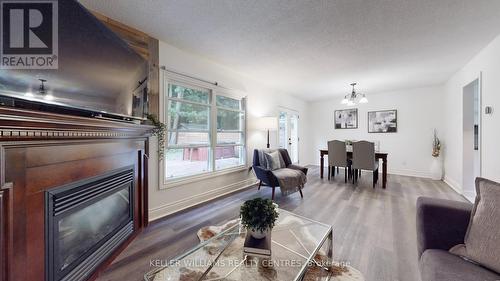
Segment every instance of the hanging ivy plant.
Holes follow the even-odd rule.
[[[164,157],[165,143],[165,138],[167,130],[167,128],[166,124],[162,123],[154,114],[147,114],[146,116],[148,120],[150,120],[154,128],[149,131],[151,132],[149,132],[152,136],[156,136],[158,140],[158,155],[160,163],[162,161]]]

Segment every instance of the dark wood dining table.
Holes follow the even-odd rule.
[[[387,183],[387,159],[388,153],[384,152],[375,152],[375,156],[376,160],[382,160],[382,186],[385,190]],[[324,172],[324,156],[329,154],[327,149],[320,149],[320,178],[323,178]],[[348,157],[352,157],[352,151],[348,151],[347,154]]]

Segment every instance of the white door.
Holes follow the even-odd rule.
[[[480,77],[463,88],[463,195],[471,201],[474,201],[476,193],[474,184],[475,178],[481,176],[481,112]]]
[[[286,109],[280,109],[279,116],[279,147],[287,149],[291,158],[292,163],[299,163],[299,115],[297,111]]]

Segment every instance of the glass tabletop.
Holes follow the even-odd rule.
[[[195,247],[169,262],[156,268],[145,275],[145,280],[152,281],[202,280],[206,281],[225,280],[302,280],[307,272],[311,267],[322,268],[327,266],[325,262],[331,262],[332,252],[332,230],[331,226],[279,209],[279,216],[271,235],[272,241],[271,250],[272,254],[270,258],[261,258],[247,255],[243,253],[244,242],[246,235],[246,230],[239,223],[233,226]],[[328,272],[315,271],[314,280],[327,280]]]

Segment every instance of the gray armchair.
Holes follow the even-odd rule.
[[[358,176],[358,172],[362,170],[368,170],[373,172],[373,189],[378,181],[378,172],[379,164],[375,157],[375,148],[374,143],[366,141],[359,141],[353,143],[352,169],[354,169],[353,178],[353,184],[357,181]]]
[[[472,204],[468,203],[439,199],[420,197],[417,201],[417,217],[416,221],[417,233],[417,241],[419,265],[422,281],[496,281],[500,280],[500,275],[496,273],[448,252],[455,245],[463,243],[469,222],[472,208]]]
[[[255,148],[253,158],[253,168],[257,178],[259,181],[258,190],[260,190],[261,186],[264,185],[268,186],[272,188],[272,200],[274,200],[275,194],[275,188],[281,185],[280,184],[278,179],[271,170],[269,170],[263,167],[263,163],[260,163],[259,156],[259,150]],[[281,155],[285,164],[286,168],[301,171],[306,176],[309,168],[293,164],[288,153],[287,149],[276,149]],[[299,193],[303,199],[303,194],[301,189],[299,187]]]

